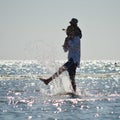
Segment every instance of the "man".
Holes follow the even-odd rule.
[[[80,29],[77,24],[78,22],[79,21],[75,18],[72,18],[70,22],[69,21],[70,25],[70,26],[67,27],[66,31],[67,37],[65,39],[63,47],[64,51],[67,52],[68,50],[68,60],[63,66],[59,68],[59,70],[50,77],[48,79],[38,78],[42,81],[47,85],[48,85],[50,81],[51,81],[57,77],[63,72],[66,70],[68,71],[70,80],[71,80],[71,82],[74,92],[76,92],[76,85],[75,80],[76,68],[79,67],[80,61],[80,52],[81,54],[80,48],[81,50],[80,45],[80,39],[82,38],[82,34]]]

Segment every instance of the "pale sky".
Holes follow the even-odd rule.
[[[68,54],[63,52],[62,45],[66,36],[64,32],[60,29],[65,28],[69,25],[69,22],[73,17],[79,19],[79,24],[78,24],[81,29],[83,34],[83,38],[81,40],[81,54],[82,52],[81,59],[84,60],[104,60],[102,59],[109,60],[119,60],[120,56],[119,51],[120,53],[120,0],[0,0],[0,60],[3,59],[66,59]]]

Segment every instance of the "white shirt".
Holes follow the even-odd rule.
[[[80,37],[79,36],[75,36],[74,39],[68,41],[68,47],[69,45],[68,52],[68,59],[72,58],[75,64],[76,62],[79,67],[80,62],[81,52],[81,46]]]

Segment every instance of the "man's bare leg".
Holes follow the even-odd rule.
[[[76,86],[75,82],[71,82],[74,92],[76,92]]]
[[[39,79],[45,83],[47,86],[49,83],[50,82],[57,77],[63,72],[67,69],[63,66],[60,68],[59,68],[58,72],[55,73],[50,77],[48,79],[40,78]]]
[[[74,91],[75,93],[76,91],[76,86],[75,79],[75,75],[74,75],[70,76],[71,83]]]

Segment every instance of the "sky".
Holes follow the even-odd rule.
[[[119,51],[120,53],[120,0],[0,0],[0,60],[6,60],[15,59],[19,60],[24,59],[30,60],[37,59],[39,60],[43,59],[47,60],[48,59],[66,59],[68,54],[63,52],[62,46],[66,35],[62,28],[67,28],[72,17],[73,18],[77,18],[79,22],[78,25],[81,28],[83,36],[81,40],[81,60],[119,60],[120,56]]]

